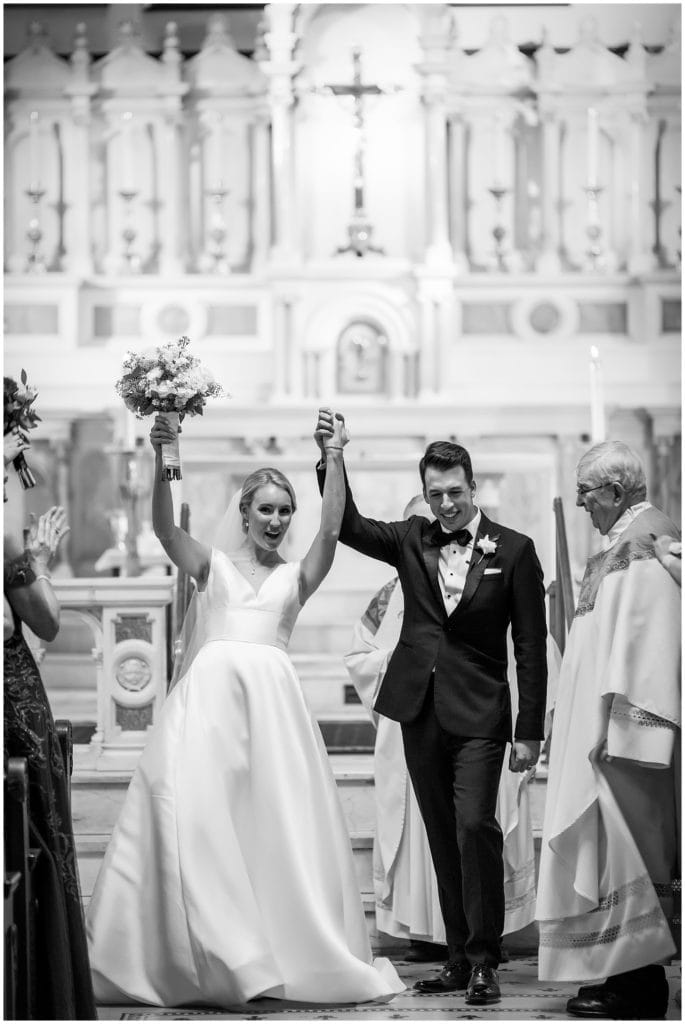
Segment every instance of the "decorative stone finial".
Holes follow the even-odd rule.
[[[75,28],[73,46],[73,51],[70,58],[72,66],[75,72],[83,72],[88,68],[91,59],[88,49],[88,43],[86,25],[84,22],[79,22]]]
[[[211,16],[208,22],[207,30],[207,34],[203,43],[202,49],[206,49],[210,47],[223,47],[235,48],[229,30],[227,17],[223,14],[218,13]]]
[[[29,47],[32,51],[37,52],[47,45],[47,34],[41,22],[34,20],[29,24],[27,32],[29,39]]]
[[[581,20],[579,28],[579,42],[584,45],[592,47],[599,45],[597,20],[591,16],[587,16]]]
[[[171,20],[165,27],[165,33],[163,47],[162,61],[170,72],[175,73],[180,66],[181,58],[179,50],[179,41],[177,31],[177,24]]]
[[[257,26],[256,33],[255,44],[253,52],[253,59],[258,62],[269,60],[269,51],[266,42],[266,34],[268,31],[268,22],[265,16],[261,16]]]

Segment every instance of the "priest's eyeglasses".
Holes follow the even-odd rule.
[[[589,487],[580,485],[576,487],[576,494],[581,497],[593,491],[610,485],[614,481],[608,481],[592,487]]]

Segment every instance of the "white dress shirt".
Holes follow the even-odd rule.
[[[463,548],[454,540],[448,545],[441,547],[439,556],[438,577],[441,592],[446,611],[449,615],[455,610],[461,598],[474,548],[474,541],[482,514],[478,508],[474,517],[466,526],[471,535],[471,542]],[[443,532],[450,532],[443,527]]]

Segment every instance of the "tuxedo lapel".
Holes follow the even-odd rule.
[[[432,542],[430,528],[425,529],[421,539],[423,560],[425,565],[434,595],[439,603],[440,607],[445,607],[440,589],[438,577],[438,567],[439,563],[440,547],[436,544]]]
[[[488,565],[489,559],[477,546],[479,540],[486,535],[492,536],[495,527],[481,512],[481,517],[475,540],[470,564],[461,598],[456,608],[451,614],[450,618],[457,616],[466,608],[473,597],[483,577],[485,569]]]

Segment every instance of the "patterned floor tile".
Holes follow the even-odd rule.
[[[372,1003],[348,1005],[316,1005],[269,999],[254,1000],[247,1004],[220,1009],[202,1008],[165,1009],[150,1007],[99,1007],[99,1020],[175,1021],[218,1020],[233,1021],[323,1021],[327,1020],[354,1021],[464,1021],[468,1020],[497,1021],[573,1020],[565,1012],[566,1000],[577,991],[577,985],[537,982],[537,960],[533,957],[514,958],[499,969],[502,1001],[489,1007],[466,1007],[463,993],[423,996],[414,992],[412,986],[420,978],[429,977],[441,967],[437,964],[414,965],[393,956],[398,972],[408,988],[389,1003]],[[682,1015],[674,998],[680,989],[680,964],[666,968],[672,994],[667,1020],[680,1020]]]

